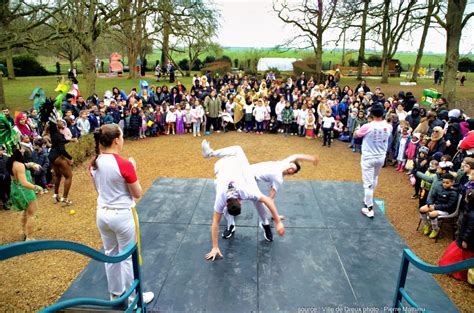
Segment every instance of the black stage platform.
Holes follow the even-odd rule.
[[[365,308],[378,308],[380,313],[392,304],[404,243],[379,209],[372,221],[360,213],[363,191],[360,184],[348,182],[316,181],[286,181],[276,200],[280,213],[287,217],[285,221],[286,235],[269,243],[265,241],[258,225],[258,216],[252,203],[246,202],[238,219],[235,236],[229,240],[220,240],[220,248],[225,258],[214,262],[204,261],[203,257],[211,248],[210,224],[212,220],[214,196],[213,179],[156,179],[137,207],[140,216],[143,258],[142,275],[145,290],[154,292],[156,297],[149,307],[151,311],[163,312],[361,312]],[[431,276],[412,267],[407,279],[406,290],[422,306],[437,312],[457,312],[456,308]],[[104,265],[93,260],[64,294],[62,299],[88,296],[108,299]]]

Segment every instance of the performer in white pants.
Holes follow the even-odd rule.
[[[123,134],[117,123],[101,126],[94,135],[96,142],[96,151],[97,155],[90,167],[90,171],[96,189],[98,193],[97,206],[97,223],[104,246],[105,254],[114,256],[122,252],[132,243],[136,243],[136,228],[133,216],[132,209],[135,205],[134,198],[141,197],[142,189],[136,174],[136,165],[134,159],[124,160],[118,154],[123,148]],[[119,263],[105,263],[106,273],[108,284],[111,301],[119,297],[133,284],[133,266],[131,257]],[[145,292],[142,297],[145,303],[151,302],[154,297],[153,292]],[[99,144],[103,148],[101,154],[99,150]]]
[[[299,154],[294,154],[282,160],[261,162],[250,165],[251,170],[256,180],[262,182],[269,184],[269,197],[274,201],[278,190],[280,190],[284,181],[284,176],[290,176],[296,174],[301,169],[300,162],[303,161],[310,161],[316,166],[319,160],[319,157],[315,155]],[[268,241],[273,241],[273,236],[270,227],[267,228],[263,222],[259,225],[263,229],[265,238]],[[256,209],[260,212],[265,210],[264,204],[260,202],[255,202]],[[280,220],[285,217],[280,216]]]
[[[362,176],[364,191],[364,199],[365,207],[361,210],[363,214],[370,218],[374,218],[373,203],[373,195],[378,182],[378,177],[385,160],[389,138],[392,132],[392,126],[383,120],[384,110],[383,106],[379,104],[376,104],[371,107],[370,113],[373,117],[373,121],[363,126],[355,131],[354,136],[356,138],[363,138],[361,164]]]
[[[224,238],[230,238],[235,230],[235,225],[234,216],[240,215],[241,209],[241,200],[249,200],[263,203],[267,206],[275,222],[276,231],[280,236],[284,236],[284,226],[279,217],[277,209],[272,199],[262,194],[258,187],[245,154],[240,146],[235,146],[213,151],[205,139],[202,143],[202,153],[205,158],[218,157],[222,158],[215,165],[215,172],[216,176],[215,183],[216,194],[212,227],[212,236],[213,248],[204,258],[213,260],[217,257],[222,256],[218,246],[218,226],[222,215],[226,216],[227,226],[223,235]],[[265,208],[263,207],[258,211],[262,223],[269,225],[268,219]]]

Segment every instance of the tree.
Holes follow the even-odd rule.
[[[54,15],[55,21],[49,25],[58,33],[71,36],[81,48],[81,56],[80,56],[85,84],[84,94],[89,95],[95,93],[96,81],[95,65],[96,51],[96,47],[99,37],[117,25],[127,22],[145,13],[150,8],[146,5],[137,11],[128,15],[121,14],[125,10],[131,6],[130,1],[122,1],[118,4],[114,1],[88,0],[90,1],[72,0],[64,0],[60,2],[65,4],[66,8],[59,14]]]
[[[297,28],[302,34],[291,39],[289,43],[294,43],[298,40],[302,39],[309,43],[314,52],[316,60],[316,80],[321,81],[323,77],[322,68],[323,42],[323,34],[330,28],[337,9],[337,0],[324,1],[320,0],[316,1],[302,0],[300,4],[292,2],[290,3],[286,0],[273,0],[273,9],[277,14],[280,20]]]
[[[52,44],[55,49],[56,53],[58,56],[68,60],[70,69],[74,69],[74,61],[76,61],[80,56],[80,48],[77,44],[75,40],[70,38],[59,40]]]
[[[417,57],[413,71],[412,75],[411,82],[416,82],[418,77],[418,73],[423,55],[424,48],[428,31],[430,27],[431,23],[431,19],[435,13],[436,15],[435,9],[438,8],[438,0],[428,0],[427,5],[427,11],[424,17],[420,18],[424,20],[423,26],[423,30],[418,51]]]
[[[444,20],[436,14],[435,17],[438,22],[447,31],[446,49],[446,53],[444,67],[443,94],[446,98],[449,105],[455,103],[456,83],[456,77],[458,68],[459,56],[459,47],[462,31],[469,20],[474,15],[474,11],[464,15],[466,8],[467,0],[452,0],[448,2],[447,12]]]
[[[401,39],[414,28],[414,24],[410,22],[413,13],[421,7],[416,5],[417,0],[399,1],[398,4],[389,0],[384,0],[380,10],[374,8],[371,15],[375,21],[375,27],[371,27],[373,35],[380,34],[379,38],[374,39],[377,43],[383,47],[382,52],[382,78],[381,83],[388,83],[389,71],[389,63],[397,51]]]
[[[162,25],[162,27],[156,30],[162,35],[158,40],[162,45],[162,65],[166,64],[167,60],[171,60],[177,67],[180,72],[183,72],[178,63],[173,57],[173,52],[185,53],[187,56],[191,65],[206,51],[223,51],[220,47],[213,42],[217,30],[219,25],[217,21],[219,13],[215,8],[200,0],[189,1],[163,0],[161,10],[155,19],[155,25]],[[174,38],[174,42],[170,43],[170,38]],[[191,75],[188,69],[185,75]]]

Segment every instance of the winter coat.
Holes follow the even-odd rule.
[[[282,118],[283,124],[291,124],[293,120],[293,109],[290,107],[285,107],[282,111]]]
[[[452,188],[446,189],[442,187],[435,192],[434,192],[431,199],[428,196],[427,205],[434,204],[434,209],[438,211],[442,211],[450,213],[450,214],[455,212],[458,197],[458,193]]]
[[[459,230],[457,238],[457,244],[460,248],[462,245],[462,241],[465,241],[467,244],[467,250],[472,251],[474,251],[474,210],[471,209],[464,214],[463,215],[460,221],[459,228]]]
[[[130,123],[129,125],[130,129],[139,129],[142,125],[142,118],[138,113],[134,114],[132,113],[130,116]]]
[[[207,97],[206,98],[204,102],[204,107],[206,114],[207,115],[212,118],[218,118],[220,110],[221,104],[221,100],[217,97],[212,98],[211,96]]]

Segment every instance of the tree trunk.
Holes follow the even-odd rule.
[[[137,54],[132,44],[131,43],[127,50],[127,54],[129,70],[128,78],[136,78],[136,66]]]
[[[72,70],[74,67],[74,60],[71,56],[69,59],[69,68]]]
[[[10,46],[7,47],[6,64],[7,62],[8,78],[10,80],[14,80],[15,78],[14,66],[13,61],[13,57],[12,50]]]
[[[84,85],[79,82],[80,87],[85,86],[85,90],[81,93],[87,96],[91,95],[95,93],[96,82],[95,63],[95,54],[93,48],[92,48],[95,43],[88,47],[84,47],[81,56],[82,68],[84,79]]]
[[[0,71],[0,106],[2,106],[2,107],[6,105],[5,94],[4,94],[3,77],[3,73],[4,72]]]
[[[362,80],[362,75],[363,65],[365,57],[365,52],[366,30],[368,9],[368,8],[370,0],[364,0],[364,8],[362,17],[361,32],[360,46],[359,48],[358,61],[357,78],[358,80]]]
[[[466,6],[467,0],[462,0],[460,1],[449,1],[446,17],[447,38],[446,43],[446,53],[444,71],[443,96],[446,97],[448,105],[452,105],[455,103],[456,83],[456,77],[458,68],[459,54],[459,46],[461,37],[463,16]]]
[[[162,51],[161,58],[161,65],[162,67],[167,65],[169,58],[168,60],[169,51],[169,47],[170,27],[170,22],[169,20],[170,18],[168,13],[164,13],[163,16],[164,16],[163,35]]]
[[[425,43],[428,31],[430,26],[431,16],[435,8],[433,0],[429,0],[428,7],[427,15],[426,15],[424,24],[423,31],[417,56],[413,72],[412,77],[410,81],[413,82],[417,82],[419,68],[420,68],[421,61],[423,54]]]
[[[388,56],[386,56],[382,58],[382,78],[381,83],[386,84],[388,83],[389,72],[389,68],[388,67],[389,61]]]

